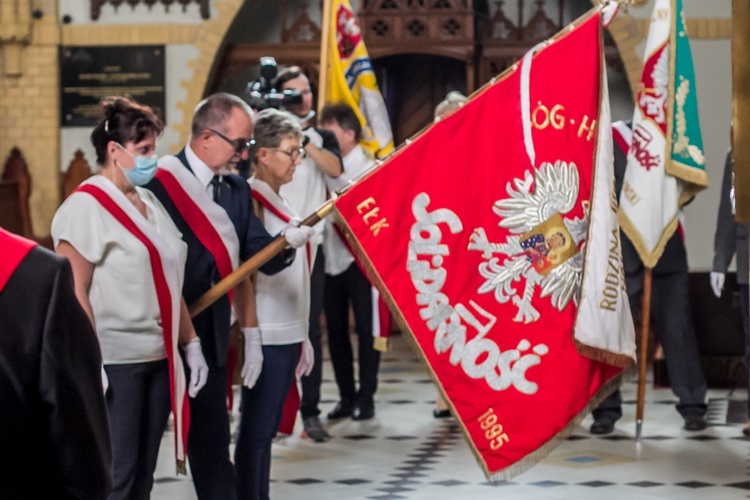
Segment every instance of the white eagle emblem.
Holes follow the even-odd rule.
[[[524,179],[515,179],[505,187],[510,198],[495,201],[492,211],[502,218],[498,225],[515,234],[508,237],[504,243],[489,243],[484,228],[476,228],[470,239],[468,249],[482,251],[486,261],[479,265],[479,272],[486,280],[478,289],[479,294],[494,291],[494,297],[500,303],[507,303],[511,298],[518,311],[514,321],[526,323],[537,321],[541,315],[531,303],[537,285],[541,286],[540,298],[550,297],[553,306],[562,311],[572,299],[577,305],[582,271],[582,254],[576,250],[586,236],[588,225],[588,206],[584,204],[584,218],[562,218],[566,231],[573,241],[575,254],[545,272],[540,273],[529,255],[528,246],[523,244],[528,239],[522,236],[554,217],[563,216],[575,208],[579,190],[579,176],[575,164],[558,161],[553,164],[543,163],[536,172],[536,178],[527,170]],[[520,296],[520,283],[523,278],[525,282]],[[508,257],[501,259],[493,254],[503,254]]]

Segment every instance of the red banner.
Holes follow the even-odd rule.
[[[527,115],[531,121],[525,137],[522,116],[522,65],[518,65],[480,92],[458,111],[434,125],[340,197],[335,205],[364,264],[394,313],[410,331],[441,390],[451,405],[488,477],[507,479],[542,458],[581,420],[601,389],[619,373],[620,369],[581,356],[573,343],[573,326],[576,319],[596,162],[603,64],[601,15],[595,13],[536,54],[530,71]]]

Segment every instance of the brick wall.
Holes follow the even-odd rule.
[[[39,19],[31,20],[31,32],[23,40],[16,40],[10,32],[17,28],[7,20],[19,10],[31,9],[31,3],[26,0],[0,0],[4,2],[17,2],[13,9],[0,9],[0,62],[4,68],[0,70],[0,161],[4,162],[13,147],[18,147],[22,152],[29,167],[32,178],[31,211],[34,231],[39,236],[47,235],[53,215],[59,204],[59,185],[60,171],[67,167],[67,161],[60,159],[61,142],[59,108],[59,74],[58,51],[60,46],[91,45],[191,44],[197,48],[199,55],[180,76],[180,86],[187,91],[185,99],[177,103],[176,110],[185,118],[170,125],[184,143],[188,138],[193,108],[202,99],[215,60],[225,35],[242,4],[243,0],[214,0],[212,18],[198,25],[174,24],[157,25],[129,24],[108,25],[95,23],[76,25],[61,25],[58,21],[57,0],[39,0],[33,4],[45,14]],[[13,75],[6,74],[6,69],[14,69]],[[122,8],[122,15],[128,15],[127,9]],[[9,59],[8,54],[20,55]]]

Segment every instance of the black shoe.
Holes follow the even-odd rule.
[[[706,429],[707,423],[705,417],[702,415],[689,414],[684,417],[685,422],[684,429],[690,431],[700,431]]]
[[[351,417],[353,412],[354,407],[351,403],[344,400],[340,400],[337,404],[333,410],[329,412],[327,416],[329,420],[336,420]]]
[[[352,420],[365,420],[370,419],[374,417],[374,404],[371,402],[367,403],[358,403],[354,406],[352,414]]]
[[[614,428],[614,420],[604,417],[600,417],[602,418],[596,419],[590,428],[590,433],[596,435],[607,434],[613,432]]]
[[[434,408],[433,413],[434,418],[439,419],[447,418],[451,417],[451,411],[448,409],[443,409],[439,410]]]
[[[327,441],[330,437],[317,416],[312,416],[303,419],[304,434],[315,442],[320,443]]]

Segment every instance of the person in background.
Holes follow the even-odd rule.
[[[101,355],[95,333],[87,316],[76,299],[70,265],[67,260],[38,246],[33,242],[12,234],[0,228],[0,408],[0,495],[4,498],[79,498],[98,500],[106,499],[112,487],[111,468],[112,460],[106,410],[101,381]]]
[[[253,213],[250,188],[246,180],[231,171],[240,160],[247,157],[253,135],[253,112],[241,98],[227,93],[216,93],[201,101],[194,112],[189,143],[177,155],[160,157],[158,175],[147,186],[163,204],[187,243],[186,273],[182,293],[187,304],[192,304],[239,265],[254,255],[274,240]],[[229,455],[230,426],[227,408],[228,362],[230,338],[230,305],[233,304],[244,342],[243,385],[251,388],[259,376],[263,361],[260,333],[254,326],[254,301],[249,280],[245,279],[191,320],[200,339],[210,369],[206,386],[191,403],[191,425],[188,440],[188,454],[194,484],[199,499],[234,500],[237,490],[235,468]],[[278,273],[291,264],[295,255],[294,249],[286,249],[259,268],[265,274]],[[312,228],[290,227],[283,232],[291,247],[303,246],[312,234]]]
[[[748,228],[747,224],[735,222],[735,215],[733,195],[733,187],[732,152],[730,148],[726,156],[716,228],[714,239],[714,253],[712,269],[710,276],[712,290],[717,298],[721,297],[724,286],[726,273],[732,260],[736,254],[737,281],[740,291],[740,304],[745,345],[745,351],[746,367],[750,367],[750,356],[749,307],[750,295],[748,291],[748,258]],[[750,436],[750,398],[748,404],[748,414],[749,418],[742,431],[744,435]]]
[[[315,115],[313,109],[313,97],[309,80],[299,67],[293,66],[280,70],[273,87],[280,91],[287,90],[298,90],[301,95],[301,102],[287,106],[287,111],[291,112],[298,120],[303,131],[302,146],[305,152],[305,156],[297,168],[292,181],[282,186],[280,194],[290,201],[302,218],[307,217],[320,207],[327,199],[326,178],[336,178],[341,175],[343,170],[339,148],[335,136],[330,132],[312,126],[311,120]],[[320,221],[315,227],[316,233],[314,243],[317,247],[316,256],[312,270],[310,304],[309,335],[315,354],[315,365],[310,375],[302,378],[302,390],[300,410],[306,435],[315,442],[324,442],[330,437],[319,419],[320,411],[319,407],[322,376],[322,350],[320,321],[324,302],[324,253],[321,246],[323,240],[324,222]]]
[[[705,416],[707,409],[706,399],[707,385],[702,371],[695,333],[690,313],[688,289],[688,267],[685,243],[678,229],[667,242],[662,255],[654,268],[651,295],[651,312],[658,340],[664,349],[670,383],[673,392],[679,399],[676,408],[684,420],[684,430],[699,431],[707,427]],[[623,267],[631,312],[639,311],[643,290],[644,266],[634,245],[621,229]],[[592,434],[607,434],[614,430],[616,421],[622,416],[622,400],[619,387],[592,411],[594,421],[589,429]],[[627,150],[630,140],[625,134],[629,134],[631,125],[615,121],[612,128],[615,135],[614,161],[616,193],[621,193],[627,161]]]
[[[337,384],[339,389],[340,400],[334,409],[328,413],[328,418],[333,420],[351,417],[355,420],[365,420],[374,417],[374,395],[376,391],[380,354],[373,346],[373,291],[371,285],[342,239],[331,217],[326,220],[324,243],[325,255],[325,293],[324,304],[329,350]],[[323,109],[319,120],[322,128],[335,134],[343,156],[344,173],[336,179],[328,179],[329,190],[333,191],[342,187],[348,182],[355,179],[374,165],[374,161],[359,144],[361,133],[361,125],[355,112],[347,104],[333,104]],[[359,389],[355,386],[353,363],[353,352],[349,332],[349,311],[350,303],[354,314],[355,328],[358,339]]]
[[[269,499],[269,490],[272,441],[279,429],[285,404],[296,376],[309,375],[314,362],[314,354],[308,335],[310,284],[310,267],[314,258],[315,246],[308,243],[305,248],[299,248],[293,264],[273,276],[256,274],[254,280],[256,311],[255,328],[259,333],[262,346],[262,371],[253,387],[243,387],[241,415],[235,455],[239,499]],[[253,176],[249,181],[253,192],[254,211],[271,234],[285,230],[299,215],[280,193],[281,186],[291,181],[304,153],[301,147],[302,134],[296,119],[289,113],[270,108],[260,112],[256,117],[255,144],[252,150]]]
[[[113,452],[113,489],[109,499],[146,499],[150,497],[159,448],[172,404],[174,417],[178,468],[184,468],[185,444],[181,438],[184,426],[188,425],[186,391],[194,398],[206,382],[208,370],[198,338],[190,322],[186,306],[180,295],[183,279],[186,248],[177,229],[162,205],[151,192],[140,187],[148,182],[156,172],[156,139],[162,130],[162,123],[150,108],[126,98],[114,97],[102,101],[103,115],[90,136],[102,171],[81,184],[64,202],[53,217],[51,232],[57,253],[71,261],[77,298],[87,313],[100,341],[104,367],[107,407]],[[187,388],[178,345],[182,346],[192,376]]]

